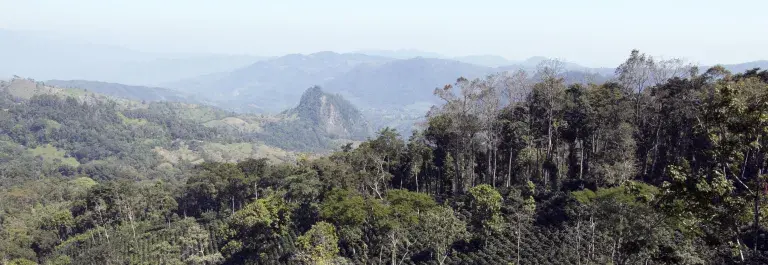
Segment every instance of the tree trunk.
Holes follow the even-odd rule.
[[[577,243],[576,247],[577,259],[577,264],[580,265],[581,265],[581,261],[580,244],[581,240],[580,235],[580,212],[579,215],[577,218],[577,224],[576,228],[577,232],[576,238],[577,236]]]
[[[396,246],[395,235],[393,234],[390,235],[392,241],[391,242],[392,246],[391,253],[391,264],[393,265],[397,265],[396,252]]]
[[[498,158],[498,154],[497,149],[495,146],[493,149],[493,171],[492,171],[494,183],[496,182],[497,172],[498,166],[497,162]],[[495,188],[495,185],[494,186]]]
[[[418,174],[419,173],[415,174],[415,179],[416,191],[418,194],[419,190],[419,183]]]
[[[595,223],[592,215],[590,215],[590,223],[591,233],[590,240],[591,240],[589,253],[588,255],[588,259],[592,259],[594,255],[595,243],[595,228],[596,224]]]
[[[741,243],[739,238],[737,236],[737,244],[739,252],[740,259],[742,262],[746,259],[744,259],[744,255],[742,249]]]
[[[583,180],[584,156],[584,139],[580,140],[580,154],[579,171],[579,180]]]
[[[454,159],[454,163],[455,171],[454,178],[452,182],[452,190],[453,194],[458,194],[459,180],[462,179],[462,171],[460,167],[459,162],[460,157],[457,154]],[[458,152],[455,153],[458,154]]]
[[[760,203],[762,191],[762,182],[759,177],[761,176],[763,171],[761,168],[756,179],[757,184],[755,189],[754,210],[754,230],[755,228],[754,235],[754,251],[758,250],[759,237],[760,229],[759,221],[760,215]]]
[[[510,187],[511,183],[511,171],[512,161],[513,155],[512,148],[510,148],[509,155],[508,163],[508,167],[507,178],[506,187]]]
[[[517,235],[517,240],[516,257],[517,263],[515,264],[519,265],[520,263],[520,252],[521,234],[521,219],[518,213]]]
[[[136,241],[136,232],[132,210],[127,210],[129,211],[128,215],[132,231],[132,235],[135,243]]]
[[[653,150],[653,154],[651,168],[649,174],[654,174],[657,162],[658,156],[658,145],[659,139],[660,125],[657,125],[657,127],[655,135]]]
[[[491,177],[492,178],[491,183],[492,181],[492,187],[496,188],[495,179],[495,175],[491,176],[492,175],[491,173],[492,169],[491,164],[492,152],[490,146],[487,150],[487,177]]]

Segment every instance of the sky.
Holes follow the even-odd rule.
[[[699,64],[732,63],[768,59],[768,19],[764,14],[768,4],[765,0],[700,1],[678,0],[603,0],[551,0],[547,1],[483,0],[464,1],[402,0],[373,1],[357,0],[327,0],[315,1],[277,0],[271,1],[249,0],[67,0],[0,0],[0,28],[21,31],[38,31],[101,44],[116,45],[141,51],[162,52],[248,54],[266,56],[324,51],[348,52],[377,49],[386,50],[415,49],[453,56],[486,54],[499,55],[511,60],[521,60],[533,56],[543,56],[557,58],[591,67],[614,67],[626,59],[632,49],[665,58],[683,58]]]

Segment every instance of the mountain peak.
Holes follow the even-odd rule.
[[[326,93],[318,86],[314,86],[307,89],[302,96],[299,105],[295,108],[289,111],[289,114],[296,114],[300,120],[313,124],[329,135],[343,138],[356,139],[363,139],[371,134],[371,130],[367,122],[360,111],[351,103],[339,95]]]
[[[331,51],[322,51],[318,52],[312,53],[307,56],[311,57],[326,57],[337,56],[341,54]]]
[[[537,65],[543,61],[547,60],[549,58],[542,56],[532,56],[534,57],[530,57],[522,62],[525,65],[533,65],[533,66]]]

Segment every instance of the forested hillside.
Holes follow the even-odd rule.
[[[72,177],[82,173],[97,180],[116,179],[176,179],[185,163],[198,163],[203,160],[214,161],[236,161],[252,157],[266,157],[275,161],[290,160],[293,154],[277,149],[272,153],[258,151],[263,147],[253,137],[224,127],[208,125],[207,121],[228,117],[231,113],[195,105],[162,102],[145,104],[138,102],[114,99],[76,89],[67,90],[49,87],[31,80],[17,78],[0,85],[0,144],[3,148],[1,170],[3,178],[2,186],[42,177]]]
[[[169,89],[164,88],[126,85],[114,83],[82,80],[51,80],[44,82],[48,85],[65,88],[75,88],[84,89],[92,92],[106,95],[121,98],[139,101],[163,101],[193,103],[201,103],[204,101],[196,98],[192,95]]]
[[[179,138],[190,151],[195,140],[225,144],[237,141],[232,134],[170,117],[171,110],[153,107],[115,111],[116,103],[82,102],[75,99],[40,94],[23,101],[6,94],[2,99],[0,131],[5,146],[0,157],[0,260],[4,264],[764,264],[768,263],[766,192],[766,143],[768,137],[768,71],[756,69],[732,73],[720,66],[702,69],[674,60],[659,61],[634,50],[609,82],[590,80],[567,84],[562,63],[545,59],[534,72],[520,71],[474,79],[457,77],[456,82],[434,90],[435,97],[443,102],[428,111],[424,130],[412,133],[383,128],[374,138],[319,158],[302,157],[286,163],[269,163],[264,159],[246,159],[233,162],[206,162],[169,172],[142,155],[154,144],[172,149]],[[53,166],[46,166],[46,156],[56,156]]]

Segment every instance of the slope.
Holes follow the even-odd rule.
[[[47,86],[29,79],[17,78],[0,82],[0,163],[0,170],[15,179],[21,181],[52,170],[67,177],[83,172],[98,179],[126,178],[133,179],[158,178],[171,178],[189,165],[207,161],[235,162],[251,158],[266,158],[274,162],[295,160],[296,154],[265,144],[253,135],[227,127],[213,125],[212,121],[227,120],[232,113],[201,105],[169,102],[143,103],[101,95],[74,88],[65,89]],[[256,118],[248,122],[259,122]]]
[[[179,102],[198,103],[202,102],[192,95],[169,89],[156,87],[134,86],[115,83],[81,80],[50,80],[45,82],[48,85],[65,88],[79,88],[106,95],[133,100],[142,101],[172,101]]]

